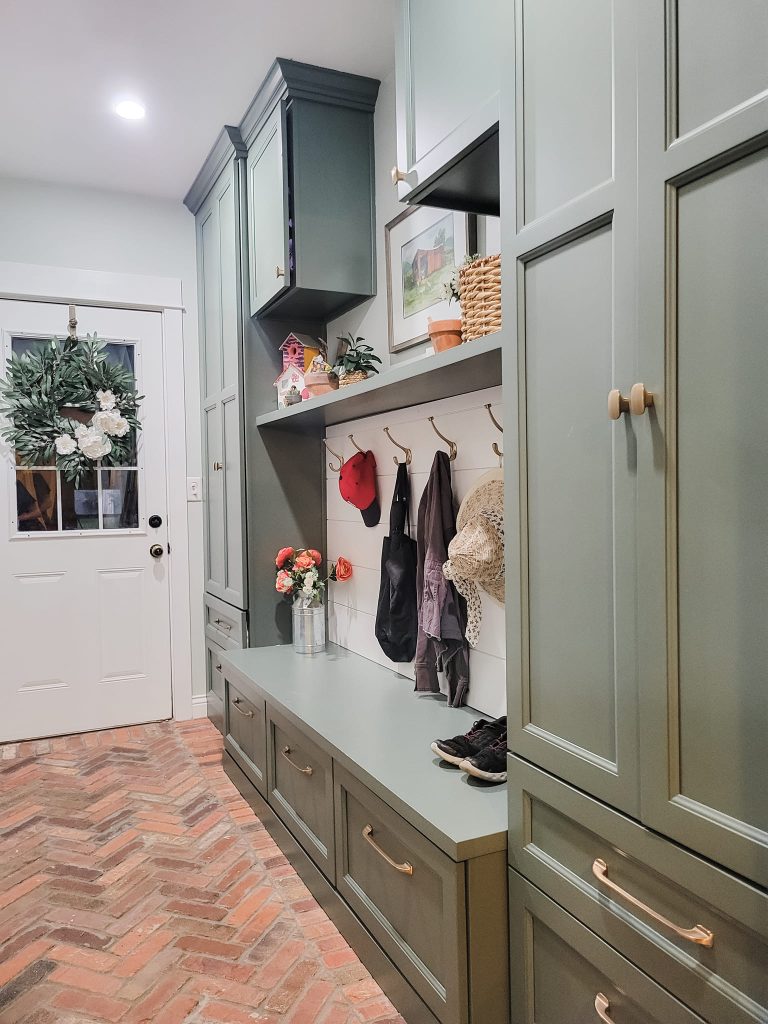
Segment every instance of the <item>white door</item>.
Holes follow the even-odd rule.
[[[142,427],[130,466],[103,468],[97,463],[75,486],[49,465],[32,468],[16,466],[14,453],[1,441],[0,469],[0,741],[74,733],[167,718],[171,716],[171,686],[162,320],[160,313],[80,306],[77,310],[79,338],[92,333],[109,342],[109,356],[134,370],[139,394],[145,396],[140,408]],[[67,335],[68,308],[63,304],[2,300],[0,306],[3,376],[10,352],[21,353],[43,340]],[[152,545],[160,545],[159,558],[149,553]],[[160,525],[148,525],[152,516],[160,517]]]

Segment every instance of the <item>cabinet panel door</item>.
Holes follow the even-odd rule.
[[[200,344],[201,360],[202,393],[204,397],[217,393],[221,387],[222,345],[221,304],[220,227],[218,206],[213,195],[207,201],[197,216],[197,240]]]
[[[247,169],[249,269],[251,298],[250,311],[253,316],[290,284],[290,273],[288,245],[288,225],[287,146],[285,116],[282,105],[279,105],[259,133],[248,155]]]
[[[664,115],[675,87],[673,62],[664,63],[664,27],[659,13],[645,22],[641,58],[641,291],[641,378],[654,396],[654,405],[638,424],[641,508],[641,569],[640,664],[643,756],[642,817],[648,825],[765,886],[768,882],[768,702],[766,695],[768,576],[768,408],[765,397],[768,363],[765,328],[768,317],[768,100],[753,103],[664,149]],[[717,22],[703,16],[695,33],[712,34]],[[745,61],[760,41],[750,41]],[[667,46],[675,45],[667,24]]]
[[[246,521],[242,490],[243,477],[241,403],[234,388],[222,395],[221,410],[222,451],[223,455],[224,513],[222,525],[225,545],[224,592],[220,597],[237,607],[245,607],[245,527]]]
[[[205,543],[205,565],[206,591],[223,599],[226,583],[226,566],[224,520],[225,497],[223,469],[217,468],[223,466],[221,407],[217,398],[205,403],[203,407],[203,462],[205,489],[204,527]]]

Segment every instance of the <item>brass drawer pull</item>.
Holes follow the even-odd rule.
[[[284,758],[298,771],[308,776],[313,775],[313,769],[311,766],[301,767],[292,760],[289,756],[291,752],[291,748],[287,745],[281,751]]]
[[[252,718],[254,717],[254,712],[251,710],[244,710],[240,706],[240,698],[234,698],[233,705],[238,712],[245,717]]]
[[[689,929],[682,928],[667,919],[627,892],[607,877],[608,866],[604,860],[598,858],[593,862],[592,869],[594,876],[612,891],[681,938],[700,945],[710,948],[714,945],[714,933],[700,924],[693,928]]]
[[[595,1009],[600,1020],[608,1024],[615,1024],[607,1012],[610,1008],[610,1003],[606,996],[602,993],[598,993],[595,998]]]
[[[232,626],[220,618],[215,618],[214,623],[220,628],[228,632],[232,630]]]
[[[630,411],[630,400],[623,395],[619,389],[613,389],[609,392],[608,399],[608,415],[611,420],[618,420],[622,414]]]
[[[362,836],[385,861],[392,867],[399,872],[411,876],[415,872],[413,867],[408,861],[398,865],[375,841],[372,837],[373,829],[372,824],[367,824],[362,831]]]

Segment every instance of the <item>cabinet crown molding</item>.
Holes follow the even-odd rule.
[[[234,157],[246,158],[247,149],[243,142],[239,128],[232,126],[224,126],[212,148],[183,200],[184,204],[195,216],[202,204],[227,163]]]

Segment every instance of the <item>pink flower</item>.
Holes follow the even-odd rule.
[[[278,592],[285,594],[290,593],[293,589],[294,584],[291,575],[286,570],[282,570],[277,574],[275,587]]]
[[[308,549],[306,553],[312,557],[316,566],[320,566],[322,562],[322,556],[320,552],[314,549]]]
[[[352,577],[353,571],[351,563],[345,557],[339,557],[335,566],[335,580],[342,582],[347,580]]]
[[[310,569],[315,567],[315,560],[309,552],[303,550],[296,558],[294,562],[294,569],[301,571]]]
[[[277,568],[282,568],[287,560],[294,554],[294,549],[291,547],[283,547],[278,553],[275,562]]]

